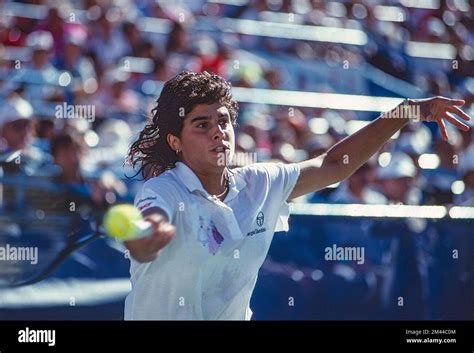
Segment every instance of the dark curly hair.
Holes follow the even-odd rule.
[[[167,142],[167,135],[172,134],[180,138],[185,116],[198,104],[212,104],[218,102],[224,105],[229,111],[232,123],[235,127],[238,113],[238,105],[231,95],[231,84],[221,77],[207,72],[197,73],[184,71],[166,82],[158,99],[157,104],[152,110],[152,118],[148,121],[135,142],[131,145],[128,155],[128,161],[137,172],[133,177],[141,173],[144,179],[148,179],[152,177],[157,176],[166,170],[173,168],[179,159],[175,152],[171,149]]]

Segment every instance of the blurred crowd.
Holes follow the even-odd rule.
[[[417,87],[424,96],[442,95],[466,100],[465,111],[474,113],[474,0],[422,1],[369,0],[357,1],[277,0],[221,1],[187,0],[71,0],[67,1],[33,0],[19,2],[5,1],[0,7],[0,138],[1,203],[4,209],[23,212],[25,206],[37,210],[97,212],[118,201],[132,199],[138,186],[137,180],[123,177],[135,173],[124,162],[128,147],[143,126],[164,82],[183,70],[215,72],[231,81],[234,87],[338,93],[377,96],[400,96],[380,83],[353,84],[345,66],[362,69],[369,66],[388,74],[392,83]],[[347,180],[295,201],[315,203],[343,203],[474,206],[474,133],[449,129],[449,143],[440,138],[435,126],[413,122],[395,136],[374,157]],[[399,313],[394,301],[400,295],[414,299],[409,309],[427,298],[431,300],[429,316],[411,309],[406,314],[392,314],[391,318],[440,318],[453,308],[437,314],[442,288],[465,288],[469,275],[466,264],[459,265],[444,255],[448,241],[456,248],[469,251],[469,247],[460,243],[464,230],[453,240],[446,239],[450,229],[403,220],[398,225],[374,223],[369,227],[339,223],[336,230],[320,221],[319,239],[329,239],[318,247],[335,244],[357,245],[363,238],[357,232],[386,235],[386,249],[372,249],[378,244],[373,241],[363,244],[369,252],[390,259],[367,264],[362,271],[381,263],[391,263],[382,297],[388,302],[386,310]],[[365,123],[379,114],[305,107],[241,103],[236,139],[236,152],[256,155],[258,161],[296,162],[322,154],[335,143],[356,130],[353,123]],[[251,35],[235,28],[254,25],[252,21],[277,22],[284,26],[289,24],[358,30],[367,35],[367,43],[362,45]],[[416,47],[418,43],[451,44],[450,59],[429,56],[438,50],[428,49],[418,57],[410,54],[409,44]],[[344,277],[333,268],[323,270],[332,289],[327,292],[340,308],[345,299],[336,300],[335,293],[347,293],[355,288],[352,284],[343,291],[333,290]],[[292,259],[304,259],[305,254],[317,255],[305,244],[297,247]],[[22,198],[14,194],[17,181],[22,189],[35,189]],[[41,186],[44,179],[62,188],[54,192]],[[338,77],[320,74],[339,67]],[[303,227],[295,225],[297,236],[305,236]],[[233,26],[223,20],[242,21]],[[427,8],[415,7],[416,3],[425,3]],[[270,302],[265,291],[263,303]],[[291,248],[284,243],[284,254]],[[457,298],[449,293],[444,297]]]
[[[283,54],[292,58],[291,65],[300,62],[313,62],[323,68],[347,64],[351,66],[371,65],[394,77],[421,89],[426,96],[439,95],[462,98],[467,101],[465,109],[474,111],[474,1],[431,1],[427,8],[415,7],[411,1],[367,1],[253,0],[236,2],[167,0],[113,1],[109,0],[4,2],[0,23],[1,146],[1,162],[8,165],[3,169],[24,172],[28,175],[53,175],[56,181],[87,186],[88,192],[96,204],[114,202],[119,198],[133,195],[134,184],[124,180],[122,165],[128,146],[144,123],[164,81],[183,70],[212,71],[228,79],[237,87],[336,92],[330,80],[317,81],[303,68],[285,67],[271,60]],[[304,198],[307,202],[474,205],[474,145],[471,132],[449,131],[450,142],[443,141],[432,126],[411,123],[348,181]],[[369,120],[377,115],[323,109],[242,103],[237,138],[237,152],[256,153],[259,161],[273,160],[295,162],[319,155],[351,132],[348,127],[352,121]],[[217,20],[224,18],[361,30],[368,36],[367,44],[361,46],[250,35],[225,30]],[[453,60],[414,58],[407,54],[406,45],[410,42],[449,43],[456,49]],[[348,93],[377,95],[386,88],[368,85],[365,92],[356,91]],[[14,155],[17,150],[22,150],[20,157]]]

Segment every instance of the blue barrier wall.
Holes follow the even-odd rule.
[[[382,219],[378,218],[316,216],[292,216],[290,232],[286,234],[276,234],[271,247],[268,258],[260,272],[259,279],[252,300],[254,319],[272,320],[277,319],[376,319],[387,320],[410,319],[463,319],[470,320],[474,318],[473,298],[474,248],[473,225],[471,220]],[[334,261],[325,259],[326,249],[335,247],[354,247],[364,249],[364,264],[351,260]]]
[[[348,319],[380,319],[384,320],[409,319],[474,319],[472,307],[474,243],[472,233],[472,221],[447,219],[433,220],[421,220],[421,224],[412,224],[414,220],[353,217],[292,215],[290,232],[275,234],[268,257],[261,270],[251,304],[255,320]],[[102,286],[99,302],[91,299],[78,300],[73,307],[69,305],[67,298],[74,295],[74,291],[66,293],[64,303],[33,303],[29,296],[17,297],[15,306],[1,305],[0,319],[90,319],[121,319],[126,289],[108,291],[108,279],[121,279],[127,283],[128,271],[128,261],[113,241],[100,239],[69,258],[44,284],[50,281],[54,287],[59,279],[66,282],[84,280],[95,281]],[[326,258],[327,249],[335,247],[364,248],[364,262],[350,259],[334,261]]]

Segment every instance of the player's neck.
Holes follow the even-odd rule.
[[[195,171],[195,173],[201,182],[204,188],[210,195],[214,195],[218,198],[222,200],[228,192],[229,185],[228,184],[228,177],[227,173],[228,173],[226,169],[218,172],[212,173],[209,172],[201,173]]]

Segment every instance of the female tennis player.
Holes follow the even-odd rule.
[[[250,320],[252,313],[249,304],[259,270],[267,254],[274,232],[288,230],[288,200],[318,190],[347,178],[363,164],[398,130],[407,124],[411,119],[438,122],[443,137],[447,138],[445,120],[464,130],[470,129],[467,125],[454,117],[453,113],[465,120],[471,119],[459,107],[464,101],[438,97],[420,100],[407,100],[390,112],[383,114],[367,126],[336,144],[320,157],[295,164],[271,163],[258,163],[230,170],[226,163],[233,156],[235,141],[234,129],[239,108],[230,93],[231,85],[221,77],[208,73],[181,72],[165,84],[153,112],[153,118],[144,128],[128,153],[130,160],[146,180],[136,197],[135,204],[153,226],[154,232],[151,237],[124,242],[131,255],[131,274],[132,290],[125,301],[125,320],[154,320]]]

